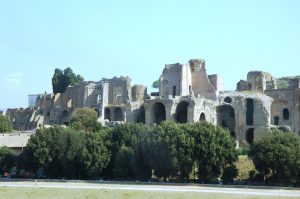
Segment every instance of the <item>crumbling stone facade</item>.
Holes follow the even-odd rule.
[[[98,120],[104,125],[112,125],[116,123],[129,122],[135,123],[139,122],[151,125],[158,124],[166,120],[182,123],[188,123],[202,121],[206,121],[228,129],[229,133],[236,138],[238,145],[244,146],[263,136],[266,131],[273,128],[300,133],[300,78],[279,78],[280,83],[284,82],[285,88],[277,87],[277,79],[268,73],[259,71],[250,71],[247,76],[247,80],[238,81],[236,91],[223,91],[223,82],[219,75],[207,75],[204,60],[194,59],[184,64],[166,64],[160,77],[159,92],[152,95],[147,95],[147,88],[142,85],[131,86],[131,80],[127,77],[115,77],[111,79],[103,79],[98,82],[87,82],[67,88],[64,93],[42,95],[37,99],[35,108],[7,110],[6,114],[10,117],[17,129],[29,129],[38,127],[42,125],[62,124],[69,125],[72,113],[78,108],[94,108],[98,114]]]

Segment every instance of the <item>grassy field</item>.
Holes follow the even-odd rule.
[[[200,193],[186,193],[166,192],[150,191],[152,192],[142,191],[131,191],[96,189],[73,189],[51,188],[12,188],[0,187],[0,198],[7,199],[64,199],[113,199],[118,198],[127,199],[155,199],[165,199],[169,198],[176,199],[197,199],[201,198],[210,199],[263,199],[292,198],[294,197],[291,197],[257,196],[241,195],[224,194]]]

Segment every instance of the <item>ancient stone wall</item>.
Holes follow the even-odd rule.
[[[206,73],[205,65],[205,61],[204,60],[196,59],[192,60],[191,59],[188,63],[190,67],[192,79],[192,90],[195,96],[197,96],[199,95],[204,97],[208,99],[216,100],[216,91],[214,87],[210,84],[208,77]]]
[[[182,65],[178,63],[174,64],[166,64],[162,74],[160,78],[160,96],[164,97],[165,98],[171,96],[175,97],[180,95],[182,84],[181,86],[182,70]]]

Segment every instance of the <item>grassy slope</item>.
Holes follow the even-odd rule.
[[[135,199],[144,199],[148,198],[163,199],[167,198],[178,199],[202,199],[200,198],[211,199],[217,198],[220,199],[257,199],[268,198],[273,199],[280,198],[284,198],[286,197],[262,196],[241,195],[221,194],[199,193],[187,193],[165,192],[156,192],[134,191],[108,190],[77,189],[68,189],[46,188],[0,188],[0,198],[11,199],[32,199],[30,198],[39,199],[101,199],[110,199],[121,198],[128,199],[126,198]]]
[[[238,180],[244,180],[248,179],[249,175],[249,171],[254,170],[255,170],[255,167],[252,161],[252,160],[249,159],[247,155],[240,155],[236,164],[237,168],[239,172],[238,176],[237,177]]]

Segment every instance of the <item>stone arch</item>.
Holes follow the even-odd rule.
[[[123,112],[121,108],[119,107],[118,107],[114,109],[114,121],[123,121]]]
[[[67,110],[64,110],[62,113],[63,118],[64,117],[68,117],[69,114]]]
[[[137,123],[141,123],[145,124],[145,110],[144,106],[141,106],[138,113],[137,119]]]
[[[200,115],[200,121],[206,121],[206,117],[204,113],[202,112]]]
[[[234,108],[230,105],[222,105],[217,107],[217,121],[218,125],[224,128],[227,128],[231,133],[232,135],[235,131],[235,113]]]
[[[188,109],[189,103],[185,101],[182,101],[177,105],[176,110],[176,121],[179,123],[187,123],[188,119]]]
[[[254,138],[254,128],[250,128],[248,129],[247,129],[246,134],[245,138],[246,136],[246,140],[251,146],[253,144]]]
[[[284,108],[283,111],[283,119],[285,120],[289,120],[289,110],[286,108]]]
[[[154,123],[160,124],[161,122],[166,120],[166,111],[165,106],[164,104],[160,102],[156,102],[156,104],[155,102],[152,108],[153,120]]]
[[[104,118],[105,119],[106,119],[110,121],[111,119],[111,112],[109,108],[105,108],[105,109],[104,113],[105,111]]]
[[[279,116],[275,116],[273,120],[274,120],[274,125],[279,125]]]
[[[232,103],[232,99],[229,97],[225,97],[224,102],[228,103]]]

